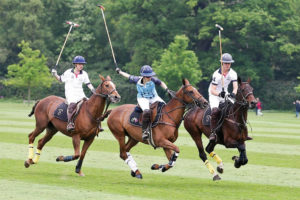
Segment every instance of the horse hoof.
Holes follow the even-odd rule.
[[[57,162],[62,161],[64,161],[64,156],[58,156],[56,159]]]
[[[30,165],[31,164],[27,161],[26,162],[25,160],[24,165],[27,169]]]
[[[157,164],[153,164],[151,167],[152,170],[159,170],[160,168],[161,167]]]
[[[142,179],[142,175],[138,170],[135,172],[134,173],[131,169],[131,176],[139,179]]]
[[[218,172],[222,174],[224,171],[224,169],[218,166],[217,169]]]
[[[79,176],[84,177],[85,175],[81,170],[78,174]]]
[[[238,159],[238,157],[237,156],[233,156],[232,159],[234,161]]]
[[[222,179],[221,178],[218,174],[213,177],[213,181],[217,181]]]

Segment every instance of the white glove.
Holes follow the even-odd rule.
[[[58,74],[57,75],[57,70],[56,69],[52,69],[51,72],[53,76],[57,76]]]

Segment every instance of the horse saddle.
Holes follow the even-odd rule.
[[[151,111],[151,116],[155,116],[155,118],[151,117],[151,126],[152,128],[156,126],[157,125],[159,120],[161,116],[161,112],[163,107],[164,107],[165,103],[163,102],[155,102],[153,105],[152,103],[150,107]],[[134,126],[142,127],[142,116],[143,110],[137,105],[134,109],[134,110],[131,114],[129,119],[129,123]]]
[[[58,106],[54,112],[54,117],[61,120],[65,122],[68,122],[67,112],[68,104],[67,104],[64,102],[59,105]],[[77,103],[76,108],[76,113],[74,115],[74,122],[76,118],[79,113],[81,107],[83,102],[87,100],[85,99],[83,99]]]

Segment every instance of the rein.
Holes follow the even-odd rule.
[[[179,106],[172,109],[167,112],[162,112],[158,115],[161,115],[166,114],[168,117],[170,119],[175,123],[173,124],[166,122],[160,122],[158,123],[163,124],[171,126],[178,128],[179,127],[181,123],[184,118],[183,116],[177,126],[175,121],[169,114],[174,111],[178,109],[184,108],[185,109],[187,107],[191,107],[194,105],[198,106],[199,105],[203,106],[198,99],[197,99],[192,95],[188,92],[185,91],[186,87],[191,86],[190,84],[188,85],[184,85],[183,88],[183,93],[187,95],[194,100],[193,101],[192,103],[186,103],[183,99],[179,98],[175,95],[174,96],[174,92],[170,92],[172,93],[170,94],[173,99],[178,101],[182,104],[184,105],[180,106]],[[192,106],[190,106],[191,104]]]

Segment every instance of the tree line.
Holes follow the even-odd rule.
[[[300,96],[296,91],[300,67],[300,23],[300,0],[246,0],[171,0],[103,0],[102,4],[105,8],[105,15],[113,47],[118,65],[121,69],[131,74],[138,75],[141,66],[147,64],[152,65],[159,77],[167,83],[169,88],[176,90],[180,87],[182,77],[187,77],[207,98],[207,90],[213,71],[220,67],[220,55],[218,29],[214,26],[219,23],[224,29],[221,34],[223,52],[231,53],[235,61],[232,67],[244,81],[250,77],[255,96],[260,97],[265,109],[293,109],[293,101]],[[13,84],[4,86],[4,82],[8,77],[8,66],[20,63],[22,59],[18,56],[22,50],[22,41],[29,44],[30,48],[40,51],[41,55],[45,57],[45,64],[49,70],[54,66],[68,31],[68,26],[65,22],[69,20],[81,25],[72,30],[61,58],[58,68],[59,73],[72,66],[71,61],[74,56],[81,55],[85,57],[88,63],[85,68],[95,86],[99,81],[98,74],[111,75],[122,96],[122,102],[135,102],[136,93],[135,87],[117,75],[114,71],[114,65],[101,12],[97,6],[100,1],[92,0],[0,0],[0,77],[2,81],[0,87],[0,96],[11,97],[26,97],[28,90],[18,88]],[[50,88],[48,84],[40,84],[30,90],[32,98],[42,98],[50,94],[64,96],[63,86],[53,80]],[[164,91],[159,91],[162,95]]]

